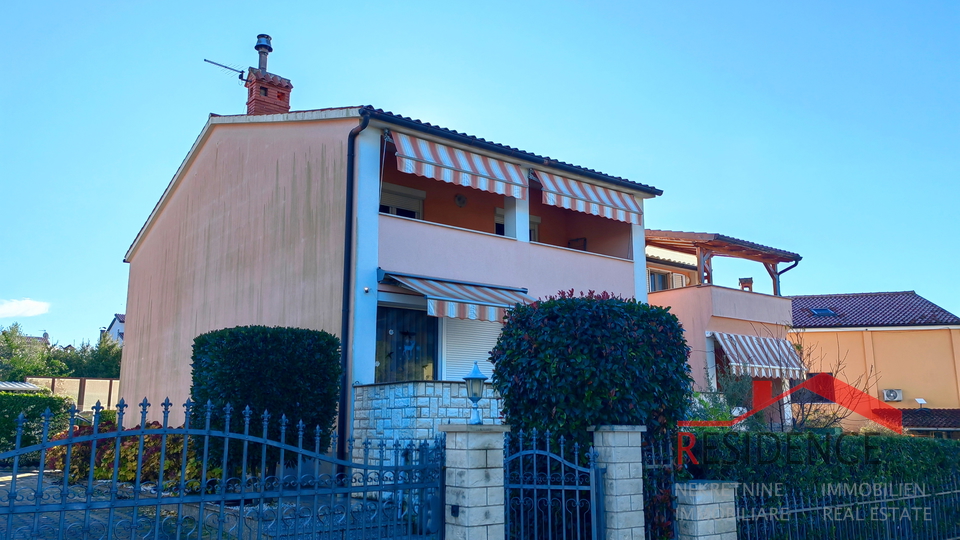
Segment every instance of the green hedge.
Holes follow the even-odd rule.
[[[715,447],[708,454],[708,460],[720,463],[702,463],[698,465],[688,465],[689,470],[696,479],[729,480],[752,484],[783,483],[793,488],[819,490],[822,484],[867,482],[922,483],[960,474],[960,441],[903,436],[859,435],[836,436],[802,432],[792,435],[781,433],[735,432],[728,436],[736,452],[723,442],[724,433],[710,432],[698,432],[693,454],[701,459],[705,446]],[[750,437],[749,452],[744,453],[745,435]],[[789,457],[784,450],[789,440],[793,450]],[[773,460],[778,448],[780,457]],[[830,447],[831,451],[824,453],[822,449]]]
[[[51,424],[49,430],[50,436],[64,430],[68,424],[69,412],[72,402],[68,397],[52,395],[48,391],[31,393],[13,392],[0,392],[0,453],[15,449],[17,422],[17,418],[22,412],[26,419],[21,440],[21,448],[38,444],[41,439],[43,428],[43,414],[47,408],[52,412]]]
[[[296,423],[301,420],[306,424],[305,440],[313,447],[315,429],[318,425],[322,431],[321,448],[327,448],[338,405],[341,375],[339,338],[326,332],[295,328],[248,326],[219,330],[199,335],[194,342],[191,399],[197,403],[191,421],[194,426],[203,426],[208,399],[215,407],[213,421],[216,426],[222,426],[221,412],[224,405],[229,402],[234,408],[230,425],[231,431],[242,432],[244,419],[240,411],[248,405],[253,411],[250,431],[258,435],[263,431],[260,416],[266,409],[271,415],[269,438],[280,440],[280,417],[285,414],[290,422],[286,437],[287,443],[296,444]]]
[[[505,420],[515,430],[550,430],[555,437],[562,435],[588,445],[592,437],[587,430],[590,426],[624,424],[645,425],[650,433],[664,431],[681,419],[691,398],[691,380],[687,358],[689,352],[679,320],[666,309],[603,293],[574,296],[572,289],[528,305],[519,305],[508,312],[501,335],[490,357],[494,365],[493,386],[502,395]]]

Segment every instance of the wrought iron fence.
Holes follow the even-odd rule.
[[[676,516],[675,472],[677,468],[674,450],[676,434],[672,432],[660,434],[651,434],[643,439],[642,450],[644,467],[643,482],[645,535],[648,540],[661,540],[679,538],[679,533]]]
[[[535,429],[528,434],[521,431],[515,435],[507,434],[505,445],[505,531],[507,540],[550,540],[554,539],[575,540],[598,540],[603,538],[603,492],[602,471],[597,462],[597,454],[592,447],[583,450],[578,443],[568,444],[562,436],[554,441],[550,432],[539,433]]]
[[[892,540],[897,539],[940,540],[960,538],[960,479],[954,476],[923,483],[873,483],[825,484],[816,492],[783,489],[781,484],[741,485],[738,490],[737,511],[738,538],[742,540],[790,540],[794,539],[829,540]]]
[[[257,415],[248,407],[239,412],[243,420],[243,432],[230,432],[231,405],[219,409],[208,404],[201,413],[202,427],[191,426],[194,403],[185,403],[187,421],[180,428],[167,425],[171,402],[163,401],[161,422],[146,423],[150,405],[146,399],[140,405],[140,426],[122,429],[126,405],[122,399],[117,407],[117,425],[103,419],[98,402],[91,426],[78,426],[78,410],[71,409],[67,432],[57,435],[49,432],[53,415],[46,411],[40,445],[21,447],[25,416],[18,417],[15,449],[0,454],[0,461],[12,462],[12,469],[0,473],[0,539],[39,538],[70,538],[237,539],[272,538],[325,540],[381,538],[437,539],[442,537],[443,519],[442,482],[443,442],[348,441],[349,459],[343,460],[328,456],[320,441],[325,438],[319,427],[310,429],[301,422],[293,424],[284,416],[273,420],[267,411]],[[280,424],[279,441],[267,438],[268,427]],[[40,461],[35,467],[25,465],[32,455]]]

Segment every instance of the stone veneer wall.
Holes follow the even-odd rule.
[[[357,441],[381,439],[426,440],[439,436],[438,426],[442,424],[466,424],[473,406],[466,396],[465,382],[430,381],[354,385],[354,407],[353,436]],[[502,424],[501,411],[502,400],[494,391],[490,384],[484,384],[483,398],[478,404],[484,424]]]

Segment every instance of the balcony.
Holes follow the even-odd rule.
[[[700,320],[706,321],[714,317],[752,323],[779,325],[792,325],[792,316],[791,299],[783,297],[745,291],[712,285],[704,285],[659,291],[648,294],[650,304],[670,307],[675,314],[682,312]]]
[[[633,262],[626,259],[532,242],[521,242],[509,237],[387,214],[379,214],[379,266],[385,270],[472,282],[521,287],[528,288],[530,296],[539,297],[553,295],[564,289],[607,291],[629,297],[635,294]]]

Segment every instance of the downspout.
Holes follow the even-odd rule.
[[[777,296],[782,296],[780,288],[780,278],[783,274],[792,269],[796,267],[799,263],[801,259],[797,259],[793,264],[780,271],[774,270],[771,274],[773,275],[775,283],[774,284],[775,288],[774,295]]]
[[[341,336],[341,388],[337,423],[338,427],[337,458],[345,461],[349,430],[347,414],[349,390],[348,370],[349,353],[351,341],[350,327],[352,308],[351,296],[352,290],[355,188],[355,154],[356,138],[368,125],[370,119],[369,112],[360,108],[361,122],[349,132],[347,143],[346,188],[343,273]]]

